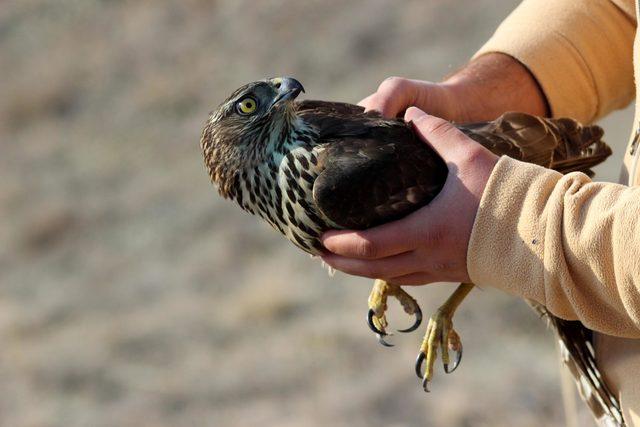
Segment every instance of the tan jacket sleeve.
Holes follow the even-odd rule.
[[[579,319],[590,328],[611,335],[635,338],[640,338],[640,188],[608,183],[594,183],[585,174],[573,173],[565,176],[544,168],[503,157],[499,161],[491,175],[481,200],[468,249],[468,268],[471,279],[478,285],[493,286],[543,304],[554,314],[565,319]]]
[[[572,117],[584,123],[589,123],[611,111],[625,106],[632,100],[634,93],[632,50],[635,31],[635,14],[633,0],[525,0],[499,27],[491,39],[476,53],[475,57],[491,52],[501,52],[516,58],[528,68],[538,81],[547,98],[553,117]]]

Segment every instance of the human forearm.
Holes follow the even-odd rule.
[[[546,99],[539,85],[527,68],[515,59],[507,55],[499,53],[490,53],[477,58],[443,81],[442,86],[448,90],[451,104],[461,110],[457,114],[459,122],[471,122],[495,119],[507,111],[518,111],[540,116],[547,116],[549,112]]]

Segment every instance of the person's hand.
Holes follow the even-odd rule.
[[[447,83],[437,83],[419,80],[413,80],[400,77],[389,77],[383,81],[375,92],[358,103],[368,111],[373,110],[380,112],[385,117],[391,117],[402,116],[407,108],[415,106],[432,115],[456,122],[467,122],[470,115],[466,110],[470,103],[461,102],[461,98],[456,94],[457,88]]]
[[[330,266],[347,273],[366,277],[384,279],[398,285],[417,285],[440,281],[470,281],[466,265],[467,249],[475,217],[483,191],[498,157],[465,135],[445,120],[428,115],[416,108],[409,108],[405,115],[405,120],[412,123],[417,134],[445,160],[450,171],[443,189],[430,204],[402,219],[363,231],[329,231],[322,236],[323,243],[328,252],[322,258]]]
[[[476,59],[441,83],[408,79],[400,77],[391,77],[384,80],[375,92],[358,103],[367,110],[376,110],[386,117],[402,116],[405,110],[411,106],[415,106],[430,114],[453,122],[462,123],[492,120],[509,111],[520,111],[535,115],[544,116],[548,114],[548,108],[544,94],[531,73],[515,59],[507,55],[492,52]]]

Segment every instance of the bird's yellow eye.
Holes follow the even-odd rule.
[[[257,103],[255,99],[251,97],[247,97],[239,101],[237,105],[237,110],[240,114],[244,115],[248,115],[254,113],[257,108]]]

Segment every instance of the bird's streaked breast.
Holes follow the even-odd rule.
[[[238,192],[235,198],[242,208],[253,214],[260,216],[297,246],[309,253],[318,254],[322,248],[318,237],[328,227],[325,221],[318,213],[313,200],[313,185],[320,171],[318,158],[324,147],[312,144],[315,137],[314,130],[299,126],[291,130],[289,137],[283,139],[279,129],[274,129],[267,144],[269,155],[266,160],[257,166],[242,173]]]

